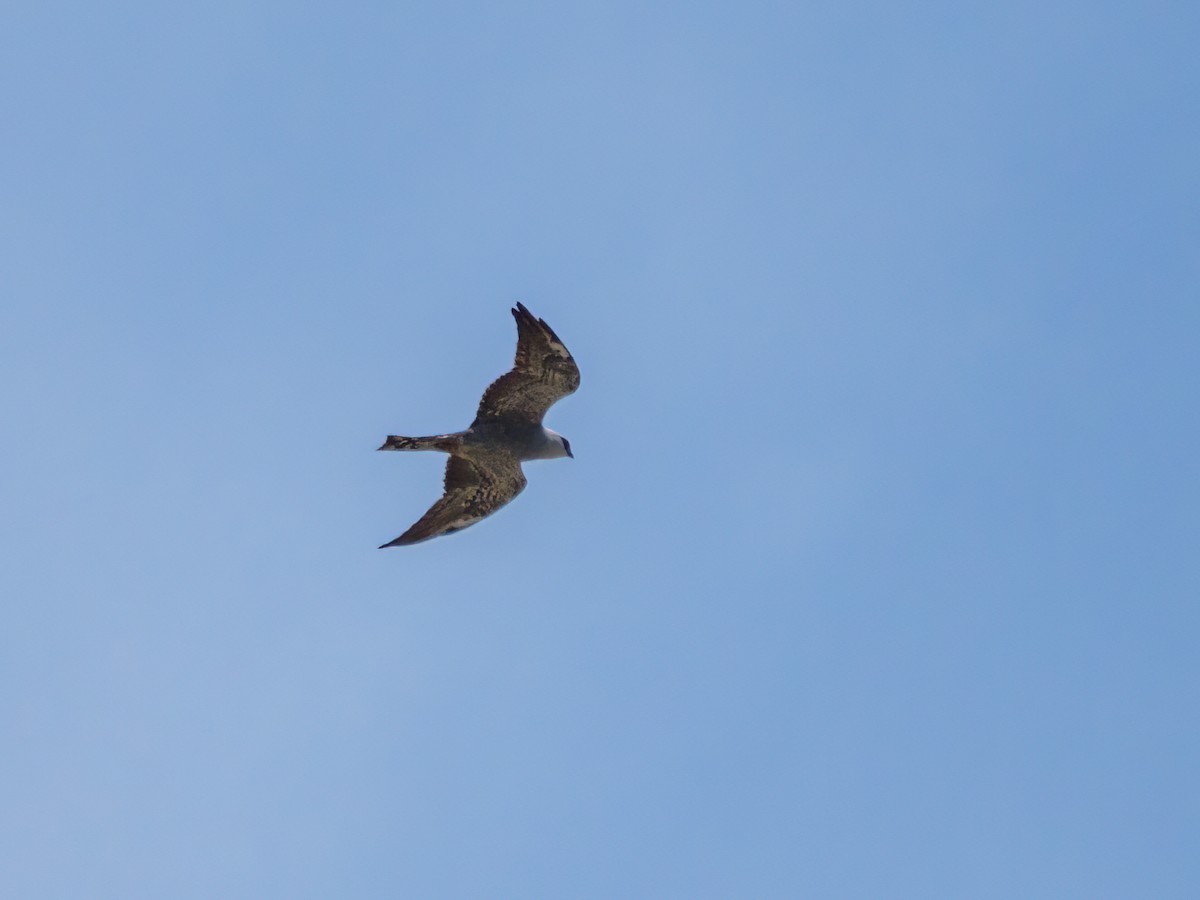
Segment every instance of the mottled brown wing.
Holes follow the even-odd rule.
[[[482,461],[453,456],[448,460],[444,483],[445,494],[418,521],[403,534],[380,548],[413,544],[438,536],[455,532],[474,524],[501,508],[521,492],[526,484],[519,462],[508,453],[491,453]]]
[[[491,384],[482,397],[476,420],[501,420],[524,424],[540,424],[547,410],[558,400],[574,392],[580,384],[580,372],[570,353],[555,333],[543,320],[536,318],[519,302],[512,312],[518,326],[518,341],[514,368]]]

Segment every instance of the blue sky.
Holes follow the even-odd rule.
[[[1197,335],[1200,324],[1200,16],[1192,3],[1003,3],[405,4],[49,3],[7,11],[2,46],[0,420],[3,627],[0,631],[0,895],[27,898],[789,898],[1179,898],[1195,896],[1200,827]],[[571,440],[577,459],[529,464],[529,489],[496,517],[449,539],[379,552],[438,496],[441,458],[373,452],[384,435],[464,428],[484,387],[511,363],[515,300],[551,322],[580,362],[583,386],[547,419]]]

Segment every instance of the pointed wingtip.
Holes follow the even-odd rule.
[[[426,538],[421,538],[413,539],[410,533],[411,529],[400,536],[387,543],[380,545],[378,549],[383,549],[398,546],[407,546],[416,543]]]
[[[524,321],[543,330],[546,334],[552,340],[561,344],[562,341],[544,319],[535,316],[518,300],[515,308],[511,309],[512,314],[519,324]]]

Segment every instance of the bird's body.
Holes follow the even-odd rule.
[[[572,456],[568,440],[541,424],[549,405],[578,389],[579,370],[570,354],[544,320],[535,319],[520,302],[512,312],[518,326],[518,343],[514,368],[494,382],[485,392],[473,424],[465,431],[426,437],[389,436],[379,450],[434,450],[450,454],[445,476],[443,497],[404,534],[380,548],[412,544],[463,529],[498,510],[522,491],[527,483],[520,464],[524,461]]]

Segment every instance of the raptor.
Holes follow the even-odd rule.
[[[426,437],[388,436],[379,450],[433,450],[450,454],[445,473],[443,496],[407,531],[379,548],[409,545],[464,529],[497,511],[517,496],[527,484],[521,465],[525,461],[573,456],[568,440],[541,424],[549,406],[578,389],[581,373],[567,348],[544,320],[534,317],[521,302],[511,311],[517,323],[518,337],[514,367],[491,384],[484,393],[472,425],[464,431]]]

